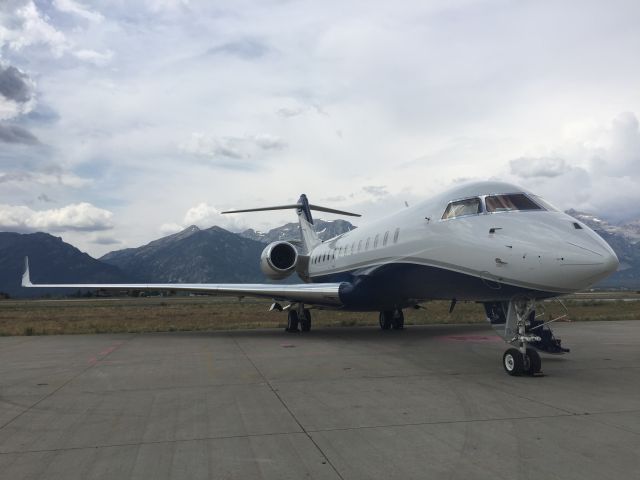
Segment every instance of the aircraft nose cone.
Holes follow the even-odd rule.
[[[617,256],[613,250],[609,249],[609,252],[605,253],[605,258],[603,264],[603,274],[608,276],[617,270],[619,266],[619,260]]]

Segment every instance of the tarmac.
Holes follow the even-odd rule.
[[[403,331],[382,331],[372,328],[317,329],[307,334],[287,334],[279,330],[23,337],[0,337],[0,479],[148,479],[191,478],[240,479],[541,479],[640,478],[640,321],[558,324],[554,331],[573,352],[565,356],[543,356],[543,377],[508,377],[500,364],[505,346],[486,325],[408,327]]]

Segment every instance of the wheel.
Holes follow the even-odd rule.
[[[392,325],[393,311],[382,311],[379,316],[379,320],[380,328],[383,330],[388,330],[390,329]]]
[[[526,348],[526,358],[524,362],[524,370],[526,374],[530,375],[534,375],[541,371],[541,359],[537,351],[531,348]]]
[[[304,317],[300,319],[301,330],[304,332],[309,332],[311,329],[311,313],[309,309],[304,309]]]
[[[401,310],[396,310],[394,313],[392,321],[392,328],[396,330],[402,330],[404,327],[404,318],[403,311]]]
[[[298,328],[299,320],[297,312],[294,310],[290,310],[288,313],[288,319],[287,326],[285,330],[285,331],[290,332],[297,332]]]
[[[524,363],[523,356],[519,350],[515,348],[511,348],[506,350],[503,356],[503,366],[506,372],[510,375],[514,376],[518,376],[522,374],[524,370]]]

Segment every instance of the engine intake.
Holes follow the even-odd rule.
[[[260,267],[263,273],[269,278],[275,280],[283,279],[294,273],[298,260],[298,253],[295,247],[290,243],[283,241],[278,241],[270,244],[262,251],[260,262]]]

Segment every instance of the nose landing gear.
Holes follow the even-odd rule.
[[[485,303],[487,318],[497,332],[505,341],[514,346],[506,350],[503,356],[503,366],[507,374],[514,376],[525,375],[535,375],[541,373],[541,359],[538,350],[556,354],[567,353],[570,349],[562,348],[560,339],[556,339],[547,324],[536,320],[535,309],[535,299],[527,297],[517,297],[508,302],[499,302]]]
[[[541,371],[541,359],[537,351],[531,348],[526,348],[526,352],[523,356],[519,349],[513,348],[508,348],[503,355],[503,366],[508,375],[517,376],[524,374],[529,375],[535,375]]]

